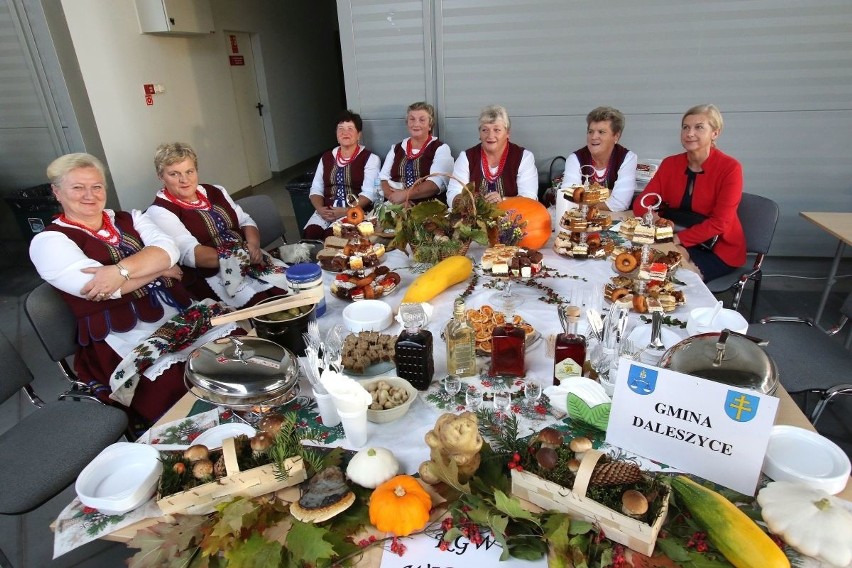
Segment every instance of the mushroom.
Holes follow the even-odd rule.
[[[213,474],[213,463],[208,459],[202,459],[197,461],[193,464],[192,473],[195,478],[199,480],[203,480],[211,478]]]
[[[191,446],[184,452],[183,457],[187,460],[191,462],[196,462],[200,460],[207,460],[209,457],[209,449],[204,445],[199,444]]]
[[[275,438],[267,432],[262,431],[250,440],[250,444],[254,457],[259,457],[266,454],[272,445]]]
[[[554,469],[557,466],[558,456],[556,452],[552,447],[543,447],[538,450],[535,456],[538,463],[541,468],[547,471]]]
[[[570,450],[574,452],[577,459],[582,459],[583,454],[588,450],[592,449],[592,443],[590,439],[584,436],[583,436],[572,439],[569,445]]]
[[[636,490],[627,490],[622,496],[622,512],[626,515],[636,518],[638,518],[645,514],[648,510],[648,500],[642,493]]]
[[[182,461],[178,461],[173,464],[172,468],[174,472],[178,475],[182,475],[184,474],[186,470],[186,466],[185,465]]]
[[[573,458],[569,460],[567,465],[570,472],[576,474],[578,471],[580,467],[580,460],[576,459],[577,458]]]
[[[563,444],[563,434],[554,428],[545,428],[539,432],[534,441],[541,443],[541,447],[551,448],[555,449],[559,447]]]
[[[271,413],[264,416],[258,423],[258,429],[262,432],[267,433],[273,437],[277,436],[285,420],[283,415],[276,413]]]

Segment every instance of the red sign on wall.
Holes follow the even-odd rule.
[[[234,55],[239,53],[239,49],[237,40],[237,36],[233,35],[229,35],[229,39],[231,47],[231,51]]]
[[[231,66],[243,66],[245,65],[245,61],[244,56],[240,55],[230,55],[229,57],[229,61]]]
[[[147,106],[152,106],[154,103],[153,96],[149,94],[146,94],[145,97],[145,101]]]
[[[153,95],[155,92],[154,85],[152,84],[143,84],[144,92],[147,95]]]

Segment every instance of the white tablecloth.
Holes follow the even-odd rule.
[[[392,448],[406,472],[413,473],[422,461],[429,458],[428,449],[423,440],[425,433],[431,428],[440,413],[425,401],[422,394],[403,419],[386,424],[368,424],[368,444]],[[528,349],[526,356],[527,377],[535,377],[545,386],[551,384],[553,359],[545,354],[546,337],[562,331],[557,314],[557,306],[540,300],[544,293],[540,290],[517,284],[514,290],[524,301],[514,310],[542,334],[542,339]],[[541,279],[542,283],[564,296],[576,297],[577,290],[594,288],[602,293],[602,287],[615,273],[609,260],[576,260],[562,257],[553,252],[549,243],[542,251],[545,265],[554,269],[567,277]],[[435,309],[428,326],[434,337],[435,382],[447,375],[445,349],[441,333],[452,314],[453,301],[468,287],[468,281],[453,286],[430,302]],[[679,270],[676,278],[685,283],[683,290],[688,304],[670,313],[672,317],[686,321],[690,308],[712,306],[716,300],[697,274],[688,270]],[[393,294],[383,299],[396,311],[404,294],[404,289],[420,274],[412,271],[410,258],[397,250],[386,254],[384,264],[401,275],[402,281]],[[343,323],[342,311],[349,303],[327,294],[327,312],[318,320],[322,334],[338,323]],[[485,304],[495,305],[493,296],[500,292],[483,286],[493,278],[480,275],[477,287],[466,299],[466,307],[477,308]],[[477,265],[484,248],[474,244],[467,254]],[[382,333],[397,335],[401,330],[400,324],[396,322]],[[638,314],[630,314],[630,326],[643,325]],[[336,274],[327,272],[323,275],[327,288]],[[685,330],[671,326],[669,329],[681,337],[686,337]],[[480,366],[488,365],[489,361],[481,357]],[[354,449],[343,440],[343,447]],[[603,307],[608,308],[607,302],[601,301]]]

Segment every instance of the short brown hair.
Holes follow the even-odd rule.
[[[429,116],[429,122],[430,132],[434,127],[436,114],[435,109],[432,104],[423,101],[419,101],[421,102],[416,102],[409,105],[406,112],[406,118],[408,113],[412,111],[422,110],[426,111]]]
[[[162,175],[165,168],[170,165],[181,162],[188,159],[192,160],[196,169],[198,168],[198,163],[197,156],[193,148],[188,144],[181,142],[175,142],[162,144],[156,149],[154,160],[155,169],[158,176]]]
[[[485,124],[491,124],[499,122],[502,122],[508,132],[511,128],[511,125],[508,113],[505,107],[497,105],[489,105],[482,109],[479,119],[479,125],[480,127]]]
[[[622,112],[612,107],[606,106],[602,106],[594,109],[587,115],[587,127],[593,122],[598,122],[609,121],[613,132],[613,134],[620,134],[623,130],[625,122],[625,118]]]

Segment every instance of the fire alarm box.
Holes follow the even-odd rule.
[[[160,35],[171,35],[182,36],[214,33],[212,10],[209,0],[134,0],[140,27],[140,33]]]

